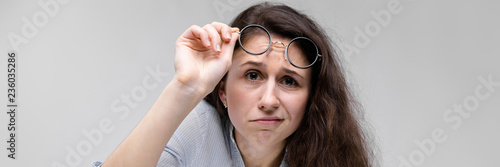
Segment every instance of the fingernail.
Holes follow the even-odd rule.
[[[216,47],[216,51],[221,51],[221,47],[220,44],[217,44]]]
[[[231,38],[231,34],[228,32],[227,31],[226,36],[227,38]]]
[[[205,43],[208,44],[208,48],[209,46],[210,48],[211,44],[208,40],[205,40]]]
[[[237,33],[239,30],[240,29],[236,27],[232,27],[231,29],[233,33]]]

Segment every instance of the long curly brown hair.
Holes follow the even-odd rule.
[[[315,42],[322,56],[321,61],[311,67],[313,76],[311,78],[312,88],[304,117],[299,128],[287,139],[286,150],[287,148],[286,161],[291,166],[324,166],[355,167],[374,166],[374,155],[369,134],[362,128],[363,117],[359,105],[354,99],[346,80],[344,72],[339,61],[339,55],[335,47],[326,34],[312,19],[290,7],[282,4],[273,4],[265,2],[254,5],[239,14],[231,23],[232,27],[242,28],[250,24],[258,24],[263,26],[273,34],[288,38],[301,37],[308,37]],[[219,85],[204,99],[217,108],[222,117],[227,117],[227,111],[223,108],[218,96]],[[236,45],[235,50],[240,48]]]

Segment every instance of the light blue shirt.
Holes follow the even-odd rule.
[[[234,139],[233,130],[234,128],[229,119],[222,119],[215,108],[203,100],[190,113],[181,124],[173,135],[162,153],[157,166],[165,167],[176,166],[174,167],[183,166],[189,167],[196,166],[212,166],[223,167],[227,166],[236,167],[245,166],[238,148]],[[94,162],[91,167],[98,167],[103,163],[99,162]],[[283,160],[280,167],[287,167],[288,165],[283,157]]]

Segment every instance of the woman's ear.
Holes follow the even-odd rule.
[[[226,96],[225,87],[225,83],[224,81],[220,81],[218,90],[218,94],[221,101],[221,102],[226,103]]]

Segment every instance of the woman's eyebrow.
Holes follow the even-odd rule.
[[[267,65],[265,63],[261,62],[252,61],[248,61],[242,64],[238,66],[241,66],[239,67],[246,65],[261,66],[265,67]]]
[[[283,67],[279,70],[286,72],[284,73],[287,73],[293,75],[299,76],[300,78],[305,79],[304,76],[303,76],[299,74],[293,70]]]
[[[254,61],[248,61],[240,65],[239,66],[239,67],[247,65],[249,65],[261,67],[266,67],[267,65],[266,63]],[[285,67],[281,67],[280,70],[283,71],[288,74],[297,76],[303,79],[304,79],[306,78],[295,71]]]

